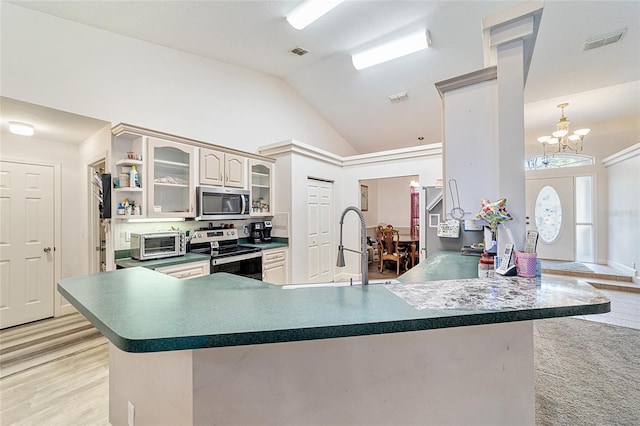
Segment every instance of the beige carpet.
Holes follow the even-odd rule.
[[[535,321],[535,336],[534,340],[536,375],[536,425],[640,425],[640,330],[572,318],[558,318]]]

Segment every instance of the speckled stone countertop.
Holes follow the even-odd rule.
[[[114,262],[117,266],[122,268],[143,267],[149,269],[155,269],[160,267],[171,266],[187,263],[210,260],[210,256],[196,253],[186,253],[186,255],[159,259],[147,260],[142,261],[129,258],[118,259]]]
[[[288,289],[237,276],[221,273],[184,281],[140,267],[63,279],[57,284],[61,294],[119,348],[129,352],[149,352],[282,342],[400,332],[516,321],[564,316],[603,313],[610,311],[609,299],[585,282],[571,277],[534,279],[514,278],[470,279],[471,265],[477,265],[477,258],[468,259],[458,253],[448,252],[434,255],[401,277],[399,284]],[[448,275],[449,280],[443,280],[442,275]],[[441,271],[446,265],[448,272]]]
[[[239,244],[244,246],[255,247],[261,248],[263,250],[267,250],[279,248],[288,247],[288,239],[279,237],[273,237],[271,243],[251,243],[247,238],[243,238],[239,239]]]

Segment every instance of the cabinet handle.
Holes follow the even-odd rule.
[[[52,252],[51,251],[51,247],[46,247],[42,250],[46,253]]]

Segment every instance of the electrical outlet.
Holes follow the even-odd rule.
[[[128,401],[128,426],[135,426],[135,409],[133,403],[130,401]]]

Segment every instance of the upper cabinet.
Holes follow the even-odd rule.
[[[195,217],[195,188],[193,176],[194,167],[195,147],[190,145],[153,138],[148,138],[148,203],[147,216],[152,217]]]
[[[251,195],[251,214],[255,216],[273,216],[273,160],[265,157],[228,148],[122,123],[112,127],[112,142],[111,171],[113,180],[112,217],[118,219],[128,219],[132,216],[152,218],[196,218],[196,185],[215,186],[250,189]],[[129,185],[130,171],[134,166],[137,171],[137,184]],[[118,205],[130,206],[121,210]]]
[[[272,204],[273,198],[273,176],[272,163],[250,159],[249,162],[249,183],[251,206],[251,216],[273,216],[274,209]]]
[[[231,153],[205,148],[201,148],[199,161],[200,177],[199,182],[203,185],[224,186],[241,188],[245,188],[245,158]]]

